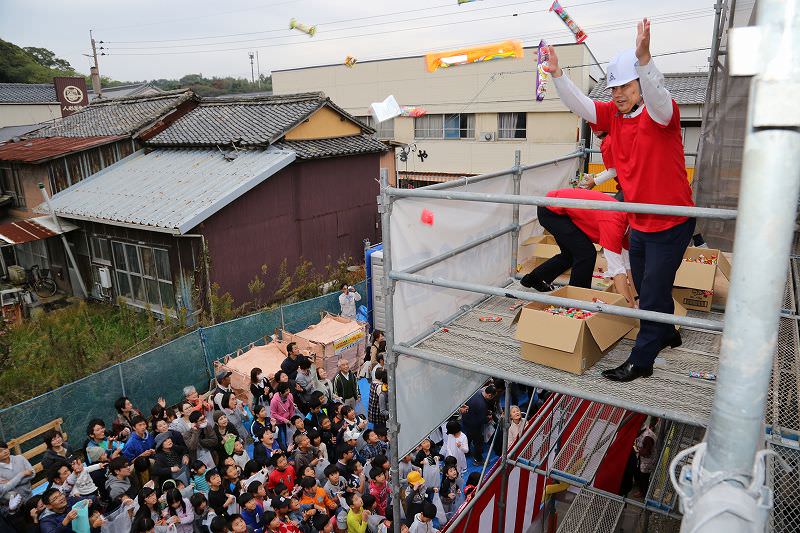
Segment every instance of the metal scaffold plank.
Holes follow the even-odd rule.
[[[645,500],[648,507],[669,512],[675,511],[677,503],[677,496],[670,480],[669,471],[670,465],[677,453],[700,442],[704,434],[704,430],[700,427],[674,422],[670,422],[667,427],[661,453],[655,470],[651,475],[650,483]]]
[[[628,383],[611,382],[600,375],[602,371],[617,366],[626,360],[633,346],[633,341],[623,339],[607,353],[605,357],[582,375],[576,375],[521,359],[519,342],[514,338],[516,325],[511,322],[521,301],[510,298],[494,296],[480,303],[457,319],[418,343],[414,347],[442,358],[442,362],[458,366],[458,363],[481,366],[486,374],[513,373],[513,381],[661,417],[704,426],[708,423],[715,386],[715,382],[689,378],[689,371],[717,372],[720,337],[719,333],[698,329],[683,328],[684,345],[677,349],[665,348],[657,361],[653,376]],[[486,315],[498,316],[502,320],[495,322],[479,320]],[[517,282],[510,288],[521,289]]]
[[[556,533],[615,533],[624,506],[624,502],[619,500],[585,490],[581,490],[575,498],[559,527]]]

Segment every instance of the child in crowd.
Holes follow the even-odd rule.
[[[466,471],[467,467],[466,460],[466,455],[469,451],[468,439],[461,429],[461,425],[458,421],[452,420],[447,423],[447,436],[445,442],[445,455],[456,457],[458,471],[463,475]]]
[[[191,463],[191,473],[192,475],[191,482],[194,486],[195,493],[201,493],[208,496],[209,486],[205,476],[207,468],[205,464],[202,461],[196,460]]]

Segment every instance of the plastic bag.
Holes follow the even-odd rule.
[[[128,533],[131,531],[132,521],[131,517],[128,511],[132,506],[121,506],[115,511],[104,517],[104,521],[101,527],[101,533]]]
[[[447,517],[442,503],[437,491],[433,496],[432,502],[436,508],[437,511],[436,518],[439,521],[440,525],[444,525],[447,521]]]
[[[318,480],[324,485],[324,482],[327,481],[326,477],[324,473],[325,468],[330,465],[329,461],[324,459],[320,459],[315,468],[315,474]]]
[[[425,488],[439,488],[440,482],[440,470],[438,460],[434,465],[430,465],[426,460],[423,464],[423,470],[422,474],[425,481]]]
[[[71,525],[73,533],[90,533],[90,528],[88,510],[88,506],[89,502],[86,500],[81,500],[72,506],[72,510],[78,511],[76,519],[72,521]]]
[[[491,441],[495,431],[495,424],[492,422],[490,422],[484,426],[483,435],[485,443]]]
[[[366,306],[364,305],[360,305],[357,310],[356,320],[360,322],[364,322],[364,323],[368,322],[368,311]]]

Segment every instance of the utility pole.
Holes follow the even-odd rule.
[[[254,71],[254,58],[255,56],[253,52],[249,52],[249,57],[251,65],[251,81],[254,85],[255,84]]]
[[[90,68],[91,81],[93,90],[97,98],[102,97],[102,90],[100,82],[98,59],[97,58],[96,43],[93,37],[92,30],[90,30],[90,39],[92,50],[92,55],[94,63],[94,66]]]
[[[259,75],[258,82],[258,86],[260,90],[261,88],[261,74],[260,70],[259,53],[257,49],[255,53],[256,59],[256,64],[257,72]]]

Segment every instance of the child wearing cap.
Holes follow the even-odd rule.
[[[406,497],[406,508],[405,512],[406,520],[406,525],[411,526],[415,518],[415,516],[423,511],[424,504],[429,502],[429,500],[438,489],[426,489],[425,485],[426,481],[419,472],[413,471],[408,474],[407,479],[409,486]]]

